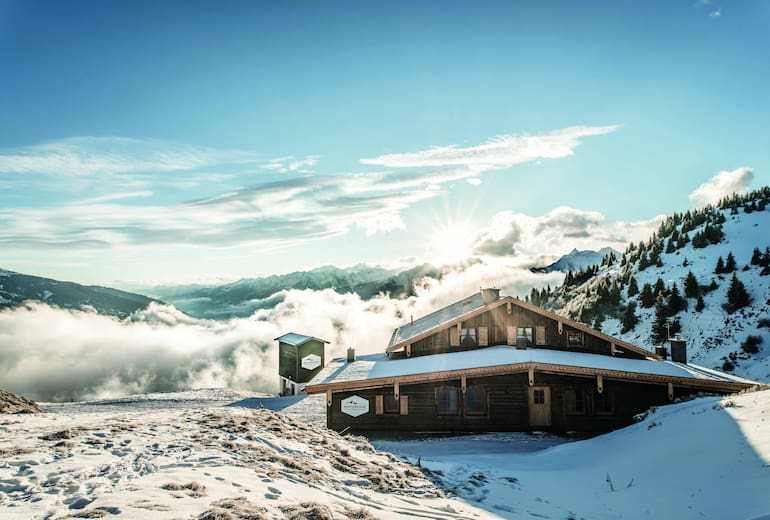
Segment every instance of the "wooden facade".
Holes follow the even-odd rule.
[[[496,345],[505,345],[546,348],[557,350],[570,350],[636,359],[659,358],[656,354],[589,328],[585,325],[549,312],[512,297],[506,297],[488,303],[480,308],[407,339],[396,342],[385,350],[390,353],[401,353],[408,357],[476,349]]]
[[[372,369],[372,362],[351,370],[351,378],[344,375],[348,362],[329,367],[329,375],[313,381],[306,387],[307,393],[326,393],[328,427],[340,431],[448,431],[461,432],[504,431],[605,432],[633,423],[634,416],[648,409],[697,392],[732,393],[753,386],[752,382],[684,364],[665,362],[655,354],[514,298],[487,298],[474,296],[396,330],[384,354],[372,358],[383,370]],[[435,363],[417,359],[437,354]]]
[[[279,341],[279,379],[281,391],[281,395],[293,395],[304,389],[304,385],[310,381],[321,371],[325,364],[325,345],[326,341],[318,338],[290,333],[275,339]]]

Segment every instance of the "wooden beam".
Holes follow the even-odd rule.
[[[411,357],[411,344],[407,344],[405,349],[406,355],[406,357]]]
[[[616,354],[616,347],[614,342],[613,341],[610,345],[610,352],[612,356],[615,356]]]
[[[332,394],[333,392],[331,388],[327,388],[326,392],[327,402],[327,407],[331,407],[332,405]]]
[[[597,392],[600,394],[604,393],[603,392],[603,375],[599,374],[596,376],[597,382]]]
[[[466,376],[467,375],[463,374],[461,376],[461,390],[463,394],[464,395],[465,395],[467,387],[467,381]]]
[[[528,369],[528,382],[529,386],[533,386],[534,384],[534,368],[535,367],[531,366]]]
[[[394,397],[397,401],[399,398],[399,383],[397,380],[394,384]]]
[[[673,384],[672,382],[668,382],[668,396],[670,401],[673,401],[674,397],[674,389]]]
[[[699,389],[710,389],[728,392],[737,392],[755,386],[754,384],[729,381],[722,381],[613,370],[529,362],[476,368],[442,371],[385,378],[378,378],[310,385],[306,386],[305,391],[310,394],[327,392],[350,391],[392,386],[396,380],[401,384],[415,384],[454,380],[458,380],[464,375],[469,378],[531,372],[530,380],[534,381],[534,371],[552,374],[564,374],[592,378],[601,375],[607,379],[653,384],[666,384],[670,382],[680,387]]]
[[[561,320],[557,320],[558,326],[558,331],[559,335],[563,334],[563,323]]]

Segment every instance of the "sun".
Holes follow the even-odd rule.
[[[442,264],[455,264],[468,258],[472,255],[474,238],[474,231],[469,222],[447,221],[441,221],[433,224],[426,232],[428,237],[426,241],[427,250],[426,255],[430,261]]]

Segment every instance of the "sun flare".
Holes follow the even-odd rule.
[[[472,255],[474,238],[473,229],[469,223],[465,222],[438,222],[430,228],[426,254],[429,260],[443,264],[451,264],[459,262],[466,259]]]

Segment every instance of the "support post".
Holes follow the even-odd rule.
[[[533,386],[534,384],[534,369],[535,368],[531,367],[528,370],[528,376],[529,386]]]

